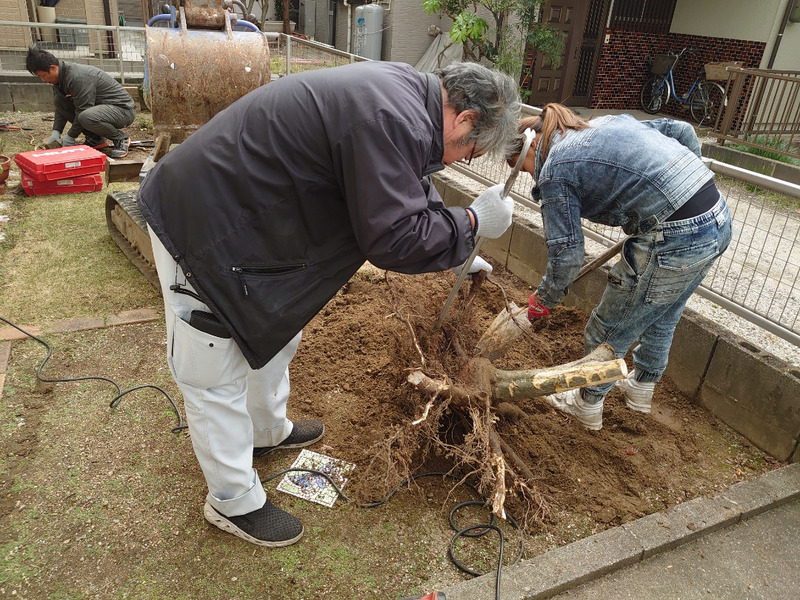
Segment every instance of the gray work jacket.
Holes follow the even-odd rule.
[[[53,85],[54,96],[67,100],[74,106],[76,120],[79,114],[89,108],[100,105],[110,105],[135,111],[135,103],[131,96],[120,83],[108,74],[97,67],[64,61],[60,61],[58,82]],[[56,111],[52,130],[62,132],[67,123],[66,118]]]
[[[446,208],[427,175],[441,169],[444,148],[441,82],[435,75],[418,73],[409,65],[380,62],[365,62],[287,76],[258,88],[226,108],[157,163],[140,188],[139,205],[150,227],[176,259],[205,302],[229,330],[253,369],[265,365],[327,302],[367,259],[378,267],[410,274],[442,270],[463,263],[475,245],[467,212],[460,207]]]

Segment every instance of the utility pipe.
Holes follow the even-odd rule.
[[[352,14],[352,6],[347,0],[343,0],[343,4],[348,8],[347,17],[347,40],[346,49],[347,53],[351,53],[351,42]]]
[[[772,69],[780,46],[785,29],[794,6],[794,0],[787,0],[785,12],[781,23],[779,31],[774,42],[769,60],[766,69]]]

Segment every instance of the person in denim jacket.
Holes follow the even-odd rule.
[[[633,372],[617,383],[630,409],[649,414],[655,385],[666,368],[673,335],[687,301],[719,256],[726,250],[731,238],[731,217],[724,199],[714,185],[713,173],[702,163],[699,140],[690,124],[666,118],[640,122],[629,115],[605,116],[585,122],[562,104],[547,104],[540,115],[521,120],[519,132],[531,127],[537,134],[522,168],[534,176],[533,198],[541,207],[549,259],[543,279],[530,298],[528,317],[533,321],[547,316],[552,308],[562,301],[584,262],[584,244],[581,219],[620,228],[630,236],[623,245],[620,259],[611,269],[602,299],[589,317],[584,334],[586,355],[605,341],[622,358],[633,344]],[[601,430],[604,397],[614,383],[563,391],[544,398],[552,406],[575,417],[586,429]],[[522,147],[521,139],[508,158],[512,165],[517,159]]]

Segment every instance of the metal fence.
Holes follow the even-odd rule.
[[[28,46],[36,44],[63,60],[93,65],[105,71],[126,85],[132,82],[141,82],[144,72],[144,28],[119,26],[109,27],[70,22],[44,23],[33,24],[26,22],[1,21],[0,28],[0,73],[4,76],[30,76],[24,65]]]
[[[727,199],[733,215],[734,237],[730,247],[706,278],[697,293],[800,347],[800,286],[797,282],[800,271],[800,186],[789,183],[716,161],[706,161],[717,176],[718,186]],[[29,76],[24,66],[27,44],[49,37],[52,51],[62,59],[95,64],[123,81],[140,79],[144,71],[144,28],[91,26],[76,24],[33,25],[22,22],[0,22],[0,77],[14,73]],[[364,59],[318,43],[280,34],[266,34],[270,40],[272,77],[279,77],[302,71],[331,67]],[[475,159],[469,167],[460,164],[450,167],[487,186],[506,181],[508,166],[484,159]],[[621,230],[584,222],[586,238],[611,246],[623,236]],[[540,208],[530,200],[531,179],[526,176],[518,179],[512,194],[517,202],[538,212]],[[16,48],[9,46],[12,39],[27,39],[26,43]],[[525,113],[538,114],[540,109],[526,106]],[[44,29],[55,30],[55,38],[45,35]]]
[[[731,141],[777,155],[800,159],[800,72],[736,68],[728,68],[729,76],[726,92],[730,100],[718,117],[714,130],[720,139]]]
[[[63,60],[97,66],[125,84],[141,82],[144,76],[145,54],[145,31],[144,27],[102,26],[71,23],[33,24],[26,22],[0,21],[0,76],[30,76],[25,67],[25,60],[28,46],[36,44]],[[324,44],[278,33],[266,33],[270,49],[270,68],[273,78],[308,70],[331,67],[368,59],[341,51]]]

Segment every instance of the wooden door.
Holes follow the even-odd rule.
[[[531,91],[527,103],[536,106],[542,106],[549,102],[560,102],[574,106],[587,106],[603,41],[610,0],[546,0],[543,11],[543,21],[565,34],[565,45],[564,52],[558,61],[554,63],[545,59],[539,52],[533,58],[533,73],[529,81],[523,83],[523,87]]]
[[[560,101],[570,106],[588,106],[598,63],[604,40],[610,0],[590,0],[583,15],[582,34],[575,45],[572,58],[569,62],[569,68],[565,80],[569,85],[565,87]]]
[[[561,101],[569,60],[575,50],[575,37],[574,33],[575,23],[582,4],[586,4],[586,0],[548,0],[545,4],[543,11],[543,22],[564,33],[566,41],[564,51],[559,59],[554,62],[548,60],[540,53],[536,53],[533,58],[533,74],[528,87],[531,93],[526,103],[536,106],[542,106],[549,102],[557,102]]]

